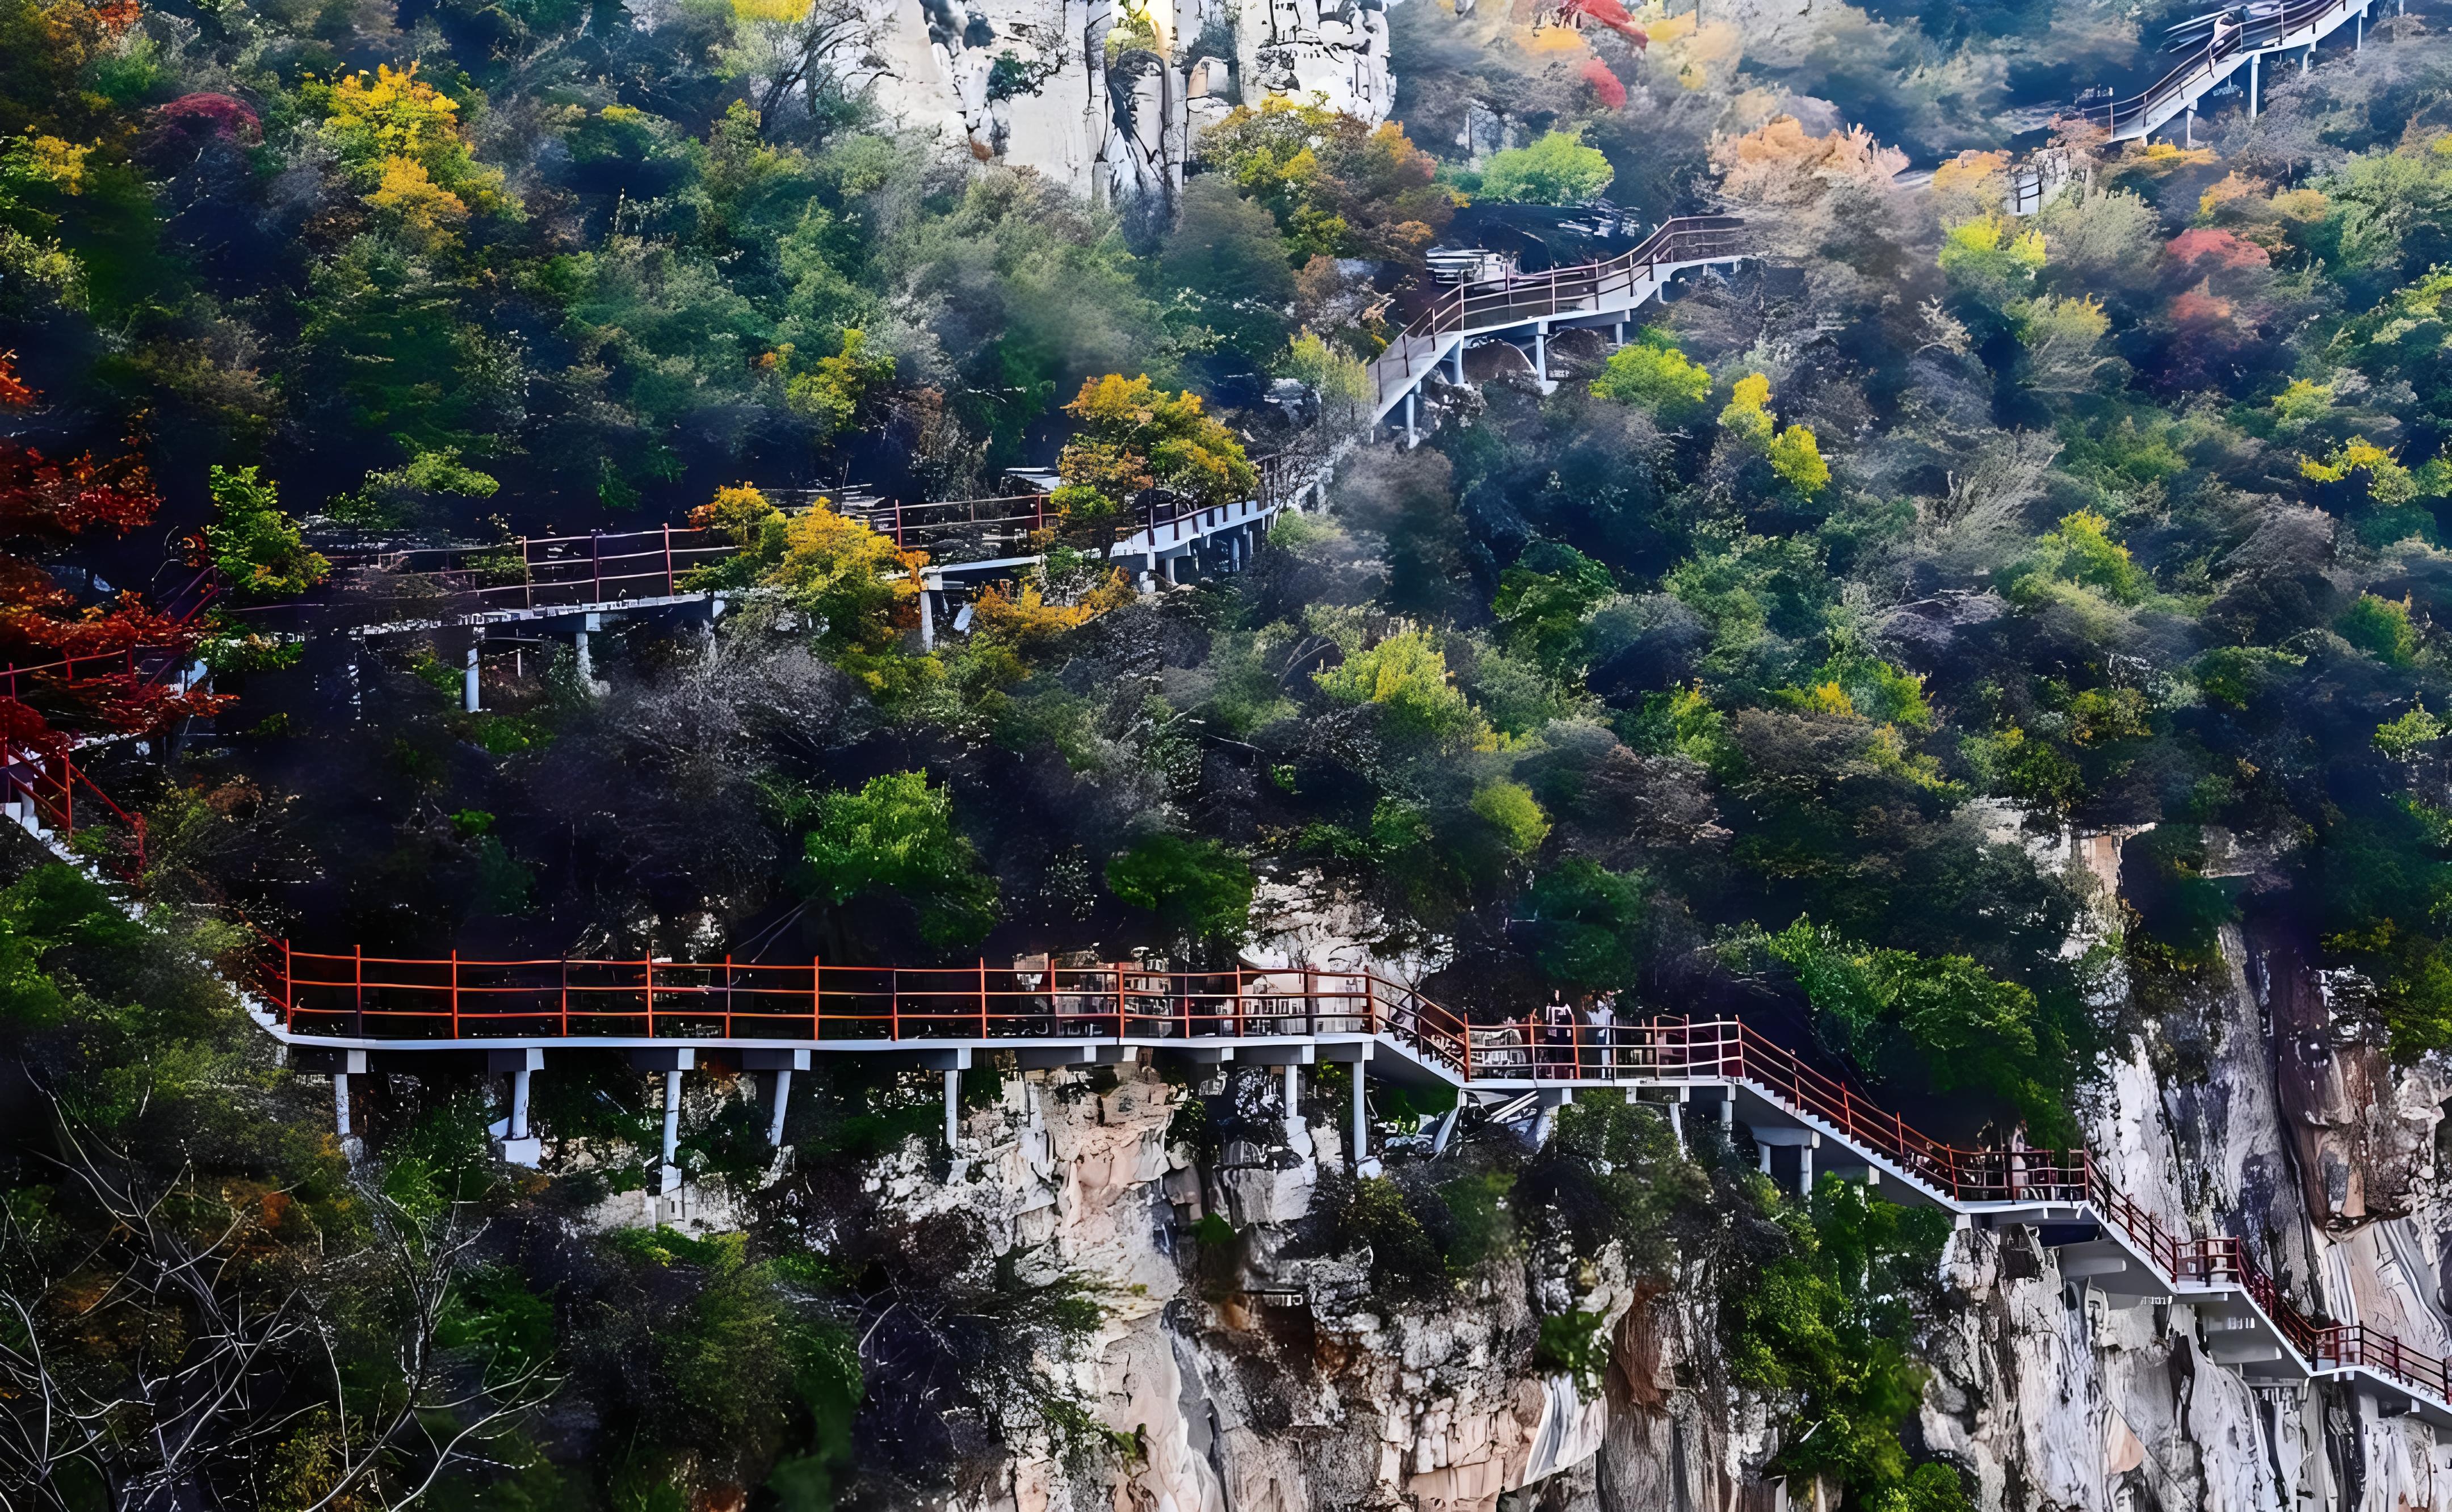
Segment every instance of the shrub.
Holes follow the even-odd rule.
[[[1663,329],[1647,326],[1634,341],[1611,353],[1601,375],[1589,386],[1594,396],[1623,403],[1665,419],[1691,412],[1704,402],[1712,387],[1710,372],[1685,355]]]
[[[1558,206],[1577,205],[1597,196],[1612,180],[1615,172],[1601,150],[1584,145],[1574,133],[1552,130],[1526,147],[1493,153],[1482,168],[1480,193],[1485,199]]]

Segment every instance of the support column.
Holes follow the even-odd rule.
[[[1770,1176],[1770,1146],[1758,1140],[1757,1145],[1759,1163],[1759,1172],[1766,1177]]]
[[[678,1190],[682,1181],[676,1163],[682,1097],[682,1073],[696,1067],[694,1048],[636,1048],[630,1052],[633,1067],[642,1071],[664,1073],[664,1103],[662,1119],[661,1181],[657,1191],[649,1192],[650,1198]]]
[[[2184,147],[2193,149],[2193,126],[2195,111],[2193,104],[2185,109],[2184,127]]]
[[[933,650],[935,642],[935,622],[933,595],[915,571],[914,579],[920,582],[919,598],[920,627],[923,650]]]
[[[1406,439],[1408,450],[1418,444],[1414,392],[1409,390],[1404,401]]]
[[[1465,344],[1464,338],[1460,334],[1452,354],[1452,371],[1454,383],[1461,388],[1465,383],[1464,356]]]
[[[1434,1136],[1433,1154],[1434,1160],[1442,1156],[1449,1145],[1459,1123],[1465,1101],[1464,1094],[1459,1090],[1456,1103],[1441,1122]]]
[[[769,1130],[769,1146],[780,1149],[781,1145],[793,1071],[789,1068],[778,1070],[775,1073],[772,1114]]]
[[[2354,51],[2363,50],[2364,11],[2363,9],[2356,16],[2354,30]]]
[[[465,665],[463,693],[464,712],[472,713],[481,711],[480,655],[483,636],[481,631],[476,634],[466,653]]]
[[[1546,323],[1536,323],[1534,328],[1534,342],[1533,367],[1537,384],[1545,385],[1551,381],[1547,370],[1546,350],[1546,341],[1547,329]]]
[[[1300,1118],[1299,1099],[1298,1066],[1289,1061],[1282,1069],[1283,1075],[1281,1096],[1285,1117],[1290,1121]]]
[[[1363,1066],[1357,1063],[1352,1067],[1352,1089],[1351,1125],[1353,1151],[1351,1158],[1357,1172],[1368,1156],[1369,1124],[1367,1110],[1366,1080]]]
[[[959,1134],[960,1082],[961,1071],[956,1069],[948,1069],[943,1071],[944,1129],[946,1145],[950,1153],[957,1146]]]
[[[1725,1089],[1718,1104],[1719,1125],[1724,1137],[1732,1137],[1734,1121],[1733,1116],[1734,1101],[1732,1089]]]
[[[349,1085],[349,1072],[343,1070],[332,1073],[337,1135],[345,1146],[353,1138]]]
[[[1800,1161],[1799,1192],[1800,1197],[1810,1197],[1813,1186],[1813,1147],[1810,1143],[1798,1146]]]
[[[530,1086],[533,1072],[524,1068],[512,1072],[512,1096],[509,1137],[514,1140],[526,1140],[529,1136]]]
[[[2312,61],[2315,50],[2315,42],[2311,40],[2305,51],[2302,56],[2302,69],[2303,77],[2306,75],[2312,68]]]
[[[682,1071],[676,1069],[665,1072],[662,1138],[662,1158],[666,1177],[666,1189],[679,1183],[676,1163],[682,1095]]]
[[[2258,112],[2261,54],[2251,53],[2249,57],[2249,75],[2247,98],[2248,119],[2252,123],[2256,120]]]
[[[592,683],[592,660],[590,643],[590,632],[584,628],[574,632],[574,642],[577,676],[583,691]]]

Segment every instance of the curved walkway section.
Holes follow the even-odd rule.
[[[1453,362],[1453,380],[1460,384],[1462,349],[1473,338],[1531,332],[1540,352],[1543,339],[1553,328],[1612,324],[1658,295],[1678,273],[1697,267],[1744,260],[1744,222],[1734,217],[1679,217],[1666,222],[1632,250],[1616,258],[1530,274],[1471,281],[1451,288],[1407,327],[1371,365],[1374,422],[1384,421],[1396,406],[1411,400],[1423,380],[1443,362]],[[1546,383],[1545,363],[1536,356],[1535,375]],[[1413,430],[1410,405],[1407,429]]]
[[[1974,1224],[2032,1223],[2062,1256],[2062,1277],[2122,1306],[2155,1300],[2190,1304],[2207,1357],[2259,1384],[2352,1377],[2440,1426],[2452,1427],[2452,1368],[2370,1327],[2323,1323],[2302,1312],[2234,1238],[2181,1236],[2117,1188],[2088,1152],[1962,1149],[1927,1137],[1848,1082],[1817,1070],[1740,1022],[1660,1017],[1608,1027],[1473,1026],[1408,986],[1371,973],[1297,969],[1169,973],[1128,963],[1068,967],[1033,957],[1010,967],[924,968],[616,960],[485,961],[307,952],[269,942],[249,964],[260,1000],[249,1007],[269,1032],[331,1070],[365,1070],[367,1054],[481,1051],[522,1076],[551,1048],[624,1048],[677,1075],[700,1051],[726,1051],[757,1070],[805,1067],[811,1054],[889,1054],[958,1075],[979,1051],[1016,1051],[1026,1067],[1113,1061],[1142,1051],[1201,1062],[1287,1066],[1336,1060],[1383,1079],[1556,1105],[1583,1088],[1662,1093],[1690,1108],[1700,1091],[1726,1129],[1746,1124],[1770,1172],[1773,1149],[1794,1148],[1800,1186],[1815,1169],[1859,1176],[1897,1200],[1941,1207]]]
[[[2164,77],[2135,97],[2073,108],[2070,117],[2106,129],[2111,140],[2142,139],[2196,108],[2199,102],[2246,67],[2249,114],[2256,114],[2261,59],[2304,49],[2311,58],[2317,43],[2354,21],[2361,45],[2364,21],[2374,0],[2290,0],[2279,5],[2266,2],[2222,13],[2214,21],[2206,41]]]

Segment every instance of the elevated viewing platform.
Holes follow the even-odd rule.
[[[1411,323],[1370,366],[1373,388],[1371,418],[1377,424],[1401,405],[1408,442],[1417,436],[1414,400],[1423,381],[1446,363],[1450,381],[1461,387],[1465,346],[1485,339],[1530,340],[1532,372],[1547,385],[1547,338],[1554,329],[1619,326],[1631,311],[1660,295],[1677,274],[1699,267],[1735,265],[1746,257],[1743,221],[1732,216],[1679,217],[1666,222],[1631,250],[1615,258],[1529,274],[1509,274],[1462,282],[1442,293],[1431,308]]]
[[[1960,1149],[1928,1137],[1854,1088],[1738,1021],[1652,1017],[1615,1025],[1470,1024],[1409,986],[1374,973],[1297,968],[1175,972],[1126,963],[1069,967],[1036,957],[1006,967],[925,968],[634,960],[486,961],[308,952],[267,940],[249,964],[250,1011],[303,1069],[332,1072],[344,1134],[351,1073],[411,1068],[425,1055],[479,1053],[513,1082],[510,1115],[497,1127],[510,1158],[536,1158],[527,1124],[527,1079],[556,1049],[616,1049],[669,1079],[667,1109],[679,1109],[679,1079],[704,1056],[776,1075],[774,1127],[779,1139],[791,1074],[821,1055],[869,1055],[943,1073],[950,1144],[961,1074],[986,1053],[1010,1051],[1023,1070],[1119,1063],[1148,1054],[1200,1065],[1284,1068],[1338,1063],[1354,1068],[1352,1149],[1358,1163],[1368,1149],[1365,1078],[1458,1092],[1435,1147],[1443,1149],[1466,1102],[1550,1110],[1592,1089],[1660,1102],[1682,1139],[1690,1109],[1750,1139],[1764,1173],[1809,1191],[1817,1171],[1866,1182],[1890,1201],[1937,1207],[1978,1227],[2028,1223],[2061,1257],[2063,1280],[2116,1307],[2176,1303],[2192,1307],[2207,1356],[2258,1385],[2354,1378],[2395,1410],[2452,1430],[2452,1365],[2375,1329],[2305,1316],[2232,1236],[2182,1236],[2117,1188],[2088,1151]],[[664,1138],[668,1171],[678,1127],[668,1113]]]

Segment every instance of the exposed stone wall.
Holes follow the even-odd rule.
[[[1033,170],[1086,198],[1128,205],[1163,201],[1178,187],[1200,130],[1240,101],[1256,103],[1270,95],[1324,96],[1328,106],[1377,122],[1393,103],[1384,0],[1153,0],[1142,10],[1107,0],[866,0],[876,43],[888,67],[875,97],[886,115],[979,159]],[[1111,31],[1133,45],[1110,47]]]

